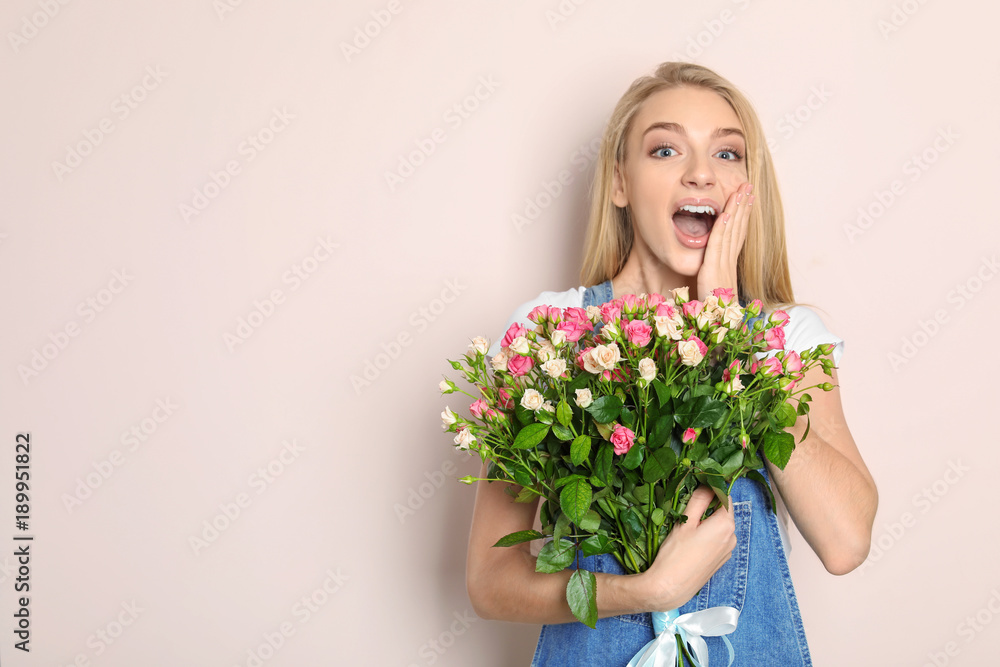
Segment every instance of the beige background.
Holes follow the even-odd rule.
[[[795,296],[817,306],[828,327],[847,341],[840,371],[846,415],[881,494],[872,555],[861,571],[832,577],[793,530],[792,570],[816,665],[985,665],[1000,651],[1000,578],[993,482],[1000,459],[995,424],[997,304],[998,49],[995,35],[1000,9],[986,2],[582,2],[281,2],[208,0],[150,3],[11,0],[0,10],[3,138],[0,274],[5,318],[0,379],[3,448],[0,653],[5,665],[528,665],[539,628],[474,619],[464,586],[464,560],[474,490],[453,480],[478,468],[440,432],[438,412],[465,404],[437,394],[436,385],[473,335],[498,336],[513,307],[544,290],[577,287],[593,142],[627,84],[665,59],[686,58],[711,66],[741,87],[756,104],[772,145],[786,205]],[[31,656],[13,650],[13,442],[21,431],[31,432]],[[390,185],[385,177],[422,146],[412,173]],[[552,200],[542,196],[565,169],[571,180]]]

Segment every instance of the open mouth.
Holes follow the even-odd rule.
[[[698,205],[686,204],[679,207],[672,218],[678,238],[684,246],[697,248],[704,247],[718,215],[717,209],[710,205]]]

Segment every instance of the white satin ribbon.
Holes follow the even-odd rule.
[[[730,633],[736,629],[739,611],[733,607],[717,606],[700,611],[679,615],[675,609],[669,612],[652,612],[652,619],[656,637],[645,645],[630,661],[626,667],[676,667],[678,661],[676,636],[680,635],[682,641],[692,648],[694,662],[700,667],[709,667],[709,651],[703,636],[722,636],[727,646],[729,654],[729,665],[733,663],[734,655],[733,647],[725,635]]]

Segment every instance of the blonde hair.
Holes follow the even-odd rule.
[[[682,86],[695,86],[714,91],[727,101],[739,119],[745,131],[748,178],[757,197],[750,213],[747,235],[737,262],[738,294],[748,302],[755,298],[760,299],[766,311],[795,304],[788,267],[783,208],[772,160],[758,116],[747,98],[728,81],[711,70],[696,64],[680,62],[665,62],[660,65],[652,76],[644,76],[635,80],[618,102],[603,133],[591,193],[592,200],[580,277],[583,285],[589,287],[614,277],[623,269],[632,247],[633,231],[628,208],[619,208],[612,201],[613,176],[616,165],[624,172],[626,141],[634,119],[642,103],[654,93]]]

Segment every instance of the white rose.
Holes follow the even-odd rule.
[[[565,372],[567,367],[566,360],[559,358],[555,359],[552,359],[544,363],[542,367],[543,371],[552,378],[557,379],[561,377]]]
[[[738,327],[743,320],[744,315],[743,310],[738,304],[734,303],[726,307],[725,311],[723,313],[722,320],[725,325],[731,328]]]
[[[725,385],[725,390],[728,394],[732,395],[736,393],[740,390],[744,388],[740,379],[740,375],[734,375],[730,381]]]
[[[439,390],[443,393],[451,393],[451,386],[447,380],[442,380],[439,384]]]
[[[591,390],[587,388],[576,389],[575,393],[576,395],[575,401],[579,408],[587,408],[593,401],[593,399]]]
[[[609,322],[604,324],[601,329],[601,336],[606,339],[610,341],[620,336],[620,332],[614,323]]]
[[[582,355],[583,366],[586,371],[595,374],[601,373],[603,369],[599,366],[593,356],[594,349],[589,350]]]
[[[640,375],[647,383],[652,381],[656,375],[656,366],[654,361],[650,357],[646,357],[641,359],[638,365]]]
[[[508,367],[507,363],[509,359],[509,355],[505,348],[501,348],[500,352],[499,352],[491,358],[491,365],[495,371],[507,371]]]
[[[564,331],[558,329],[552,332],[551,339],[552,344],[556,347],[563,345],[566,341],[566,335]]]
[[[712,314],[704,310],[702,310],[696,317],[696,324],[699,329],[703,329],[713,322]]]
[[[702,360],[704,356],[699,347],[697,341],[691,340],[688,340],[679,342],[677,348],[682,364],[690,366],[696,366]]]
[[[675,301],[678,303],[683,303],[689,301],[689,290],[688,286],[683,286],[669,291],[673,296]]]
[[[591,352],[594,363],[602,370],[612,370],[621,358],[618,346],[613,342],[606,345],[597,345]]]
[[[442,425],[443,430],[448,430],[449,427],[453,425],[457,422],[457,416],[446,406],[445,410],[441,413]]]
[[[476,439],[469,428],[464,428],[459,430],[454,439],[454,442],[460,449],[467,450]]]
[[[542,340],[537,353],[538,360],[543,363],[555,358],[557,354],[555,346],[549,340],[543,339]]]
[[[518,336],[510,343],[510,349],[520,355],[528,355],[529,351],[529,343],[526,337],[522,336]]]
[[[471,350],[472,350],[478,354],[486,354],[490,347],[490,343],[488,339],[482,336],[478,336],[473,339],[469,346]]]
[[[656,331],[658,336],[665,336],[672,340],[682,340],[682,331],[675,320],[666,316],[655,316],[654,320]]]
[[[540,409],[546,411],[553,413],[555,412],[555,408],[550,401],[545,401],[542,405]]]
[[[589,319],[591,323],[595,323],[601,320],[601,309],[597,306],[591,305],[586,308],[586,312]]]
[[[525,391],[520,402],[521,406],[529,410],[536,411],[541,408],[544,402],[544,398],[542,394],[534,389],[530,388]]]
[[[717,344],[721,344],[728,332],[730,330],[724,326],[719,326],[712,330],[712,334],[714,337],[714,342]]]

